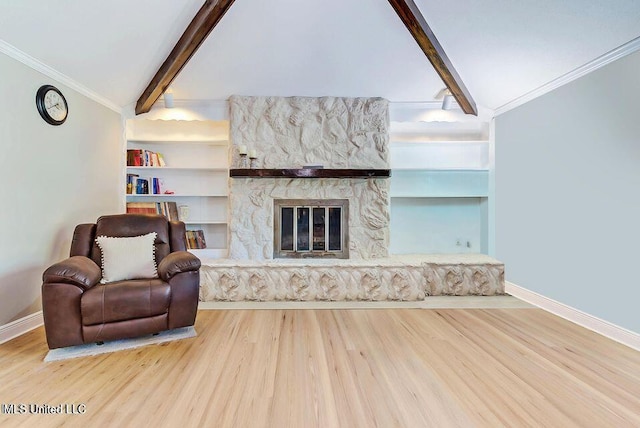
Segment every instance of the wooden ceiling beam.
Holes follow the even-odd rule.
[[[231,6],[235,0],[206,0],[181,37],[138,100],[135,109],[136,115],[148,112],[154,104],[164,92],[222,18]]]
[[[404,24],[418,44],[462,109],[467,114],[472,114],[477,116],[477,108],[475,103],[465,85],[448,58],[445,52],[416,5],[413,0],[388,0]]]

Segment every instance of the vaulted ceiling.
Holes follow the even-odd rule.
[[[444,85],[387,0],[237,0],[171,85],[176,99],[223,100],[232,95],[381,96],[393,101],[432,101]],[[528,2],[505,0],[414,0],[478,105],[495,109],[631,40],[640,36],[640,3],[636,0],[541,0]],[[120,106],[130,105],[137,100],[202,4],[202,0],[123,0],[97,1],[0,0],[0,39],[58,71]]]

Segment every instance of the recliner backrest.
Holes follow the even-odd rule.
[[[156,232],[157,236],[154,242],[156,263],[159,264],[171,251],[170,245],[169,224],[165,216],[157,215],[131,214],[120,214],[118,215],[112,215],[102,216],[97,220],[94,234],[92,238],[92,244],[90,258],[99,266],[101,266],[101,251],[95,241],[95,237],[99,236],[120,237],[133,237],[147,234],[151,232]]]

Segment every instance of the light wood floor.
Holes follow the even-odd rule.
[[[49,363],[41,362],[47,351],[42,327],[0,346],[0,403],[86,404],[85,415],[0,415],[0,426],[98,426],[241,427],[529,427],[640,427],[640,353],[538,309],[380,309],[376,310],[241,310],[199,311],[196,327],[198,338],[99,356]]]

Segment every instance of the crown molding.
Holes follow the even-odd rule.
[[[579,78],[611,63],[640,49],[640,36],[624,44],[581,66],[519,97],[495,109],[495,116],[499,115],[511,110]]]
[[[106,98],[93,91],[64,74],[54,69],[15,47],[0,39],[0,51],[8,56],[37,71],[63,84],[85,96],[119,114],[122,114],[122,108]]]

